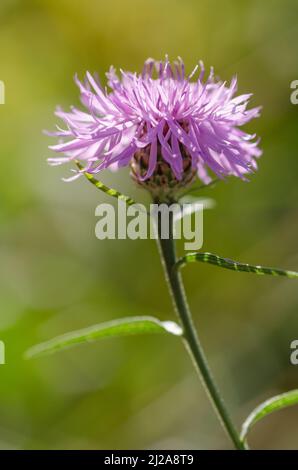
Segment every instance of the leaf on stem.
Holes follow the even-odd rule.
[[[181,207],[181,211],[178,211],[177,215],[174,214],[174,220],[176,221],[200,211],[208,209],[213,209],[216,205],[215,199],[189,196],[183,196],[178,202]]]
[[[247,445],[247,436],[250,430],[254,424],[266,416],[271,413],[293,405],[298,404],[298,389],[296,389],[291,391],[275,396],[267,400],[261,404],[253,410],[245,421],[242,426],[240,438],[241,438],[241,441]]]
[[[25,353],[25,359],[34,358],[53,353],[82,343],[91,342],[104,338],[146,334],[160,334],[165,333],[177,336],[182,336],[182,329],[177,323],[170,321],[161,321],[156,318],[148,316],[141,316],[139,317],[129,317],[98,324],[82,329],[67,333],[40,344],[34,346]]]
[[[241,272],[247,272],[262,275],[283,276],[289,278],[298,278],[298,272],[269,267],[265,267],[257,265],[252,265],[244,263],[240,263],[227,258],[224,258],[214,254],[210,253],[189,253],[178,260],[174,267],[177,269],[184,266],[189,263],[196,262],[203,262],[215,265],[219,267]]]
[[[182,197],[191,193],[202,190],[202,189],[211,188],[215,186],[218,182],[222,181],[222,179],[217,178],[213,180],[206,184],[194,185],[189,188],[181,194],[181,198]]]
[[[131,205],[136,204],[134,200],[128,196],[124,195],[118,191],[114,189],[108,187],[100,181],[96,179],[93,175],[85,171],[84,172],[84,168],[77,160],[75,163],[79,169],[84,175],[90,183],[91,183],[97,188],[108,195],[116,198],[123,201],[128,205]]]

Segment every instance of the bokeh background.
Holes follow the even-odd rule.
[[[0,144],[1,160],[0,183],[0,339],[6,343],[6,365],[0,365],[0,447],[35,449],[109,449],[172,448],[187,449],[230,448],[230,444],[217,421],[180,341],[170,337],[149,337],[108,340],[80,347],[42,359],[24,362],[23,353],[29,346],[67,331],[126,315],[155,315],[162,319],[173,319],[172,309],[154,241],[98,241],[94,234],[96,205],[108,199],[84,180],[66,184],[60,178],[69,175],[69,167],[50,168],[47,164],[49,138],[42,135],[42,129],[52,129],[56,121],[53,112],[56,105],[78,104],[78,91],[72,80],[76,71],[82,77],[85,71],[98,71],[103,81],[109,65],[139,71],[146,57],[163,58],[167,52],[172,59],[182,55],[189,71],[200,58],[226,81],[238,74],[240,92],[253,91],[253,105],[263,104],[263,115],[246,128],[261,135],[264,153],[258,173],[248,183],[232,180],[205,191],[204,195],[216,199],[217,207],[204,213],[204,250],[243,261],[292,269],[298,268],[297,143],[298,108],[290,103],[290,82],[298,77],[298,5],[296,0],[224,0],[220,2],[213,0],[108,0],[0,0],[0,78],[6,85],[6,104],[0,106]],[[298,387],[298,367],[290,364],[290,342],[298,337],[298,295],[295,281],[234,273],[206,265],[191,265],[183,272],[196,324],[222,391],[238,425],[259,402],[274,394]],[[298,448],[297,407],[269,416],[255,427],[249,439],[253,448]],[[127,170],[115,174],[103,174],[104,181],[143,202],[147,196],[132,185]]]

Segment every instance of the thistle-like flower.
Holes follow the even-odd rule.
[[[102,87],[98,79],[87,72],[84,84],[76,78],[85,112],[74,107],[67,113],[58,108],[56,115],[64,121],[67,129],[59,129],[51,134],[60,137],[62,142],[49,148],[65,156],[48,159],[50,163],[56,165],[75,160],[79,160],[84,165],[84,171],[95,174],[106,168],[113,169],[128,166],[135,181],[160,197],[168,197],[193,182],[197,176],[205,185],[211,180],[210,171],[220,179],[231,174],[244,179],[257,168],[256,160],[261,154],[255,135],[248,134],[239,128],[252,119],[259,116],[260,108],[247,109],[250,93],[234,97],[237,87],[237,79],[233,78],[230,85],[215,79],[212,71],[204,82],[204,67],[201,62],[187,77],[181,58],[172,64],[167,60],[159,62],[149,59],[145,62],[142,74],[121,71],[120,79],[112,66],[107,74],[110,91]],[[80,176],[82,169],[70,179]],[[198,77],[193,80],[198,70]]]

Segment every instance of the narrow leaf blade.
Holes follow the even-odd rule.
[[[215,207],[215,201],[210,198],[200,198],[188,197],[186,196],[180,199],[179,198],[179,203],[181,210],[174,214],[174,220],[175,222],[179,221],[185,217],[190,216],[197,212],[201,212],[207,209],[211,209]]]
[[[79,169],[84,175],[90,183],[103,192],[111,196],[123,201],[128,205],[132,205],[136,203],[135,202],[134,200],[128,196],[124,195],[118,191],[112,188],[110,188],[100,181],[96,179],[93,175],[85,171],[84,170],[83,172],[84,168],[80,163],[81,162],[75,161],[76,164]]]
[[[156,318],[148,316],[130,317],[98,324],[82,329],[67,333],[40,344],[34,346],[25,353],[26,359],[34,358],[53,353],[83,343],[97,341],[95,340],[111,337],[119,337],[144,334],[161,334],[165,333],[177,336],[182,336],[182,330],[180,326],[174,322],[170,321],[161,321]]]
[[[297,389],[275,396],[267,400],[252,411],[248,417],[245,421],[242,426],[241,434],[240,439],[241,437],[242,442],[246,444],[247,436],[250,430],[254,424],[266,416],[271,413],[293,405],[298,404],[298,389]]]
[[[194,193],[203,189],[210,188],[214,187],[218,182],[222,181],[222,179],[217,178],[215,179],[210,181],[209,183],[197,185],[192,186],[182,193],[181,196],[182,197],[189,194]]]
[[[183,257],[178,260],[176,264],[176,269],[182,267],[188,263],[197,262],[202,262],[212,264],[216,266],[240,272],[246,272],[253,273],[258,275],[262,275],[283,276],[289,278],[298,278],[298,272],[286,270],[284,270],[277,268],[265,267],[257,265],[252,265],[244,263],[237,262],[230,259],[221,257],[215,254],[209,253],[189,253]]]

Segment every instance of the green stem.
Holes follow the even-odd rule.
[[[196,331],[186,297],[182,279],[180,274],[174,267],[177,260],[176,255],[175,244],[173,236],[173,217],[170,211],[169,232],[169,237],[162,239],[161,234],[161,224],[159,219],[158,224],[158,236],[159,248],[164,269],[170,292],[176,312],[182,324],[184,331],[184,343],[200,376],[212,403],[224,428],[233,442],[236,449],[244,450],[245,448],[227,410],[222,397],[217,387],[213,378],[204,352]]]

